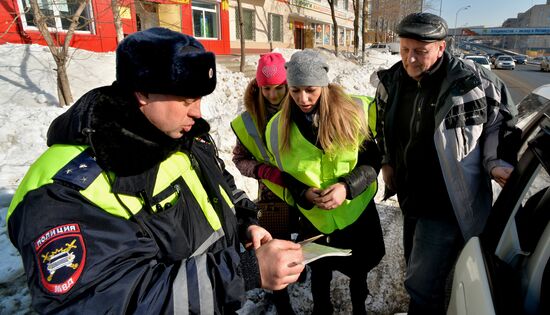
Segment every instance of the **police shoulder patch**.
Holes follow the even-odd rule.
[[[82,273],[86,259],[86,249],[79,225],[75,223],[56,226],[44,233],[34,241],[34,249],[42,285],[49,292],[55,294],[66,294],[77,282]]]

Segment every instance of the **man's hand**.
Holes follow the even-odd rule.
[[[329,210],[334,209],[341,205],[346,198],[346,188],[345,184],[341,183],[336,183],[321,191],[318,197],[314,198],[313,202],[321,209]]]
[[[251,245],[256,250],[262,245],[272,240],[273,239],[270,233],[264,228],[260,226],[256,225],[250,225],[247,230],[247,234],[248,238],[252,242],[246,244],[246,248],[249,248]]]
[[[303,263],[304,258],[300,245],[290,241],[274,239],[259,247],[256,251],[256,255],[260,271],[261,281],[262,288],[272,290],[280,290],[286,287],[290,284],[297,281],[305,266]]]
[[[503,188],[509,178],[513,170],[513,168],[509,167],[495,167],[491,169],[491,175],[494,180]]]

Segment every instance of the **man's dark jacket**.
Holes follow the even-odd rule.
[[[26,272],[34,309],[40,313],[71,314],[218,314],[231,313],[240,308],[246,290],[259,285],[259,272],[254,252],[240,253],[239,233],[243,236],[248,225],[257,223],[255,205],[240,191],[236,189],[232,176],[227,172],[208,133],[209,125],[199,118],[189,133],[177,140],[168,137],[151,124],[139,110],[133,94],[122,92],[116,83],[89,92],[67,111],[53,122],[48,133],[48,145],[57,148],[64,145],[85,147],[82,152],[61,169],[53,171],[53,178],[15,197],[9,211],[8,226],[11,241],[21,254]],[[163,165],[176,155],[188,157],[193,172],[198,175],[199,181],[173,174],[176,179],[160,192],[152,190],[164,173],[173,173],[174,169]],[[81,192],[104,177],[109,183],[99,196],[91,197]],[[213,229],[215,218],[206,219],[204,203],[211,204],[221,225],[219,229]],[[193,187],[202,187],[208,196],[207,201],[197,201]],[[102,208],[100,204],[109,204],[126,210],[127,216]],[[39,168],[32,168],[27,176],[51,172],[46,164]],[[133,212],[127,198],[138,199],[143,207]],[[174,196],[172,202],[160,202]]]

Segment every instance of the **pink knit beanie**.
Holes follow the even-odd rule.
[[[260,87],[268,85],[275,85],[286,84],[286,76],[285,61],[283,57],[280,53],[268,53],[260,56],[256,76],[257,83]]]

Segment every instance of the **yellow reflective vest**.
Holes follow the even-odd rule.
[[[338,182],[338,178],[347,174],[353,170],[357,163],[359,148],[357,147],[339,151],[335,154],[329,154],[320,149],[303,137],[295,123],[291,123],[290,140],[291,150],[280,151],[280,115],[280,111],[269,121],[266,131],[267,146],[274,158],[276,165],[283,171],[288,173],[301,182],[308,186],[323,189]],[[343,229],[356,221],[377,192],[377,183],[373,182],[363,193],[351,200],[346,200],[337,208],[330,210],[321,209],[315,206],[311,209],[304,209],[299,204],[295,204],[303,215],[322,233],[329,234],[338,229]],[[352,96],[354,100],[363,107],[371,132],[375,133],[376,110],[371,98],[362,96],[358,97]]]
[[[28,192],[54,181],[54,177],[66,168],[66,172],[72,171],[66,166],[78,156],[85,153],[87,146],[62,145],[53,145],[33,164],[18,188],[8,210],[7,220],[20,202]],[[213,230],[223,234],[220,220],[209,200],[207,193],[204,189],[196,172],[192,166],[189,157],[184,153],[178,151],[161,163],[157,175],[153,195],[156,195],[165,189],[179,177],[183,177],[200,206],[202,211]],[[118,194],[126,209],[123,207],[114,194],[110,193],[111,187],[108,177],[113,175],[102,171],[97,177],[88,179],[92,182],[86,184],[80,192],[84,197],[97,206],[110,214],[128,219],[132,215],[140,211],[144,205],[142,199],[136,196]],[[179,192],[175,192],[159,202],[159,205],[164,206],[169,203],[173,204]],[[223,188],[219,187],[221,194],[230,207],[235,211],[230,198]]]
[[[239,140],[254,157],[257,161],[265,163],[276,167],[277,166],[274,162],[272,154],[268,151],[261,135],[255,119],[247,112],[244,112],[234,119],[231,123],[232,128]],[[275,194],[282,200],[290,205],[294,205],[294,201],[290,193],[283,187],[266,179],[261,179],[262,182]]]

